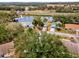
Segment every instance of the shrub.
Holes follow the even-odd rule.
[[[67,58],[65,57],[69,58],[67,57],[73,57],[72,54],[71,54],[67,51],[66,46],[65,48],[59,39],[61,38],[59,36],[48,34],[44,32],[43,32],[40,34],[34,31],[35,30],[30,30],[29,32],[29,28],[27,31],[22,34],[20,35],[22,36],[20,36],[14,40],[15,48],[16,49],[15,54],[17,55],[19,52],[19,57],[24,58],[58,58],[56,57],[61,58]]]

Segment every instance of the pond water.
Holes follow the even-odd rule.
[[[17,20],[19,22],[32,22],[34,18],[33,16],[28,16],[24,17],[16,18],[14,19]]]
[[[34,16],[24,16],[26,17],[15,18],[15,21],[18,22],[19,22],[25,26],[25,25],[29,25],[32,26],[32,21],[33,23]],[[46,16],[41,16],[42,21],[44,18],[50,21],[54,20],[53,17],[49,16],[48,17]],[[38,17],[39,17],[39,16],[38,15]]]
[[[19,22],[32,22],[34,18],[34,16],[24,16],[26,17],[15,18],[15,20],[17,20]],[[41,19],[44,19],[45,18],[50,21],[54,20],[53,17],[47,16],[49,17],[45,16],[42,16]]]

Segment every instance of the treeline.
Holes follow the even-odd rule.
[[[42,3],[38,2],[0,2],[0,5],[3,5],[1,6],[6,5],[4,6],[8,5],[21,6],[36,6],[48,4],[46,3],[40,2]]]
[[[78,6],[74,5],[76,6],[71,6],[67,7],[67,6],[62,7],[58,7],[56,8],[56,12],[60,12],[67,13],[75,13],[79,12],[79,6]]]
[[[68,24],[72,23],[79,24],[79,16],[54,16],[55,21],[60,21],[64,24]]]
[[[12,9],[23,11],[26,9],[24,7],[16,6],[0,6],[0,10],[5,10],[10,11]]]
[[[50,10],[48,11],[53,10],[55,10],[55,12],[66,13],[75,13],[79,12],[79,6],[77,5],[66,5],[60,6],[62,5],[57,6],[53,5],[55,6],[52,6],[53,4],[50,6],[41,6],[35,7],[33,8],[29,7],[29,10]]]

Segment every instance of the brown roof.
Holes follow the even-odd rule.
[[[0,56],[3,54],[5,54],[9,52],[9,49],[13,49],[14,47],[14,46],[13,42],[11,42],[4,44],[0,45]]]
[[[79,29],[79,24],[65,24],[65,28],[77,29]]]

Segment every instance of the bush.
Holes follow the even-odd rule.
[[[19,33],[23,32],[23,28],[18,24],[14,23],[2,23],[4,24],[0,24],[0,44],[5,43],[12,41],[15,37],[17,37]]]
[[[5,26],[0,24],[0,44],[5,43],[3,42],[8,41],[9,37],[9,33],[5,28]]]
[[[29,29],[24,33],[22,33],[19,37],[14,40],[15,47],[16,49],[15,54],[17,55],[19,52],[19,56],[17,57],[26,58],[58,58],[56,57],[61,58],[67,58],[65,57],[69,58],[67,57],[73,57],[72,54],[71,54],[67,51],[66,46],[65,48],[59,39],[61,38],[59,36],[47,34],[47,33],[42,32],[41,35],[33,30],[28,31],[30,30]]]

